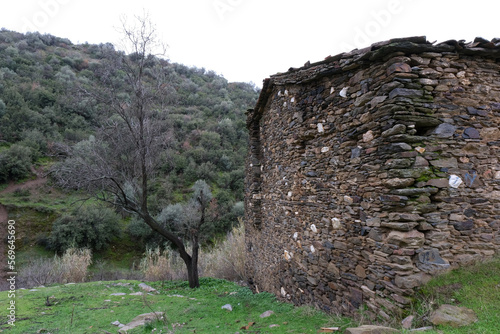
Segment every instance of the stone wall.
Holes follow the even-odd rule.
[[[313,304],[326,310],[350,314],[364,303],[372,316],[388,317],[409,305],[414,289],[439,272],[493,256],[500,248],[500,171],[499,158],[500,136],[500,45],[498,40],[488,41],[478,38],[472,43],[449,41],[435,45],[427,42],[425,37],[413,37],[374,44],[368,48],[336,56],[266,79],[257,106],[248,112],[250,139],[246,181],[246,224],[248,275],[256,290],[272,292],[297,304]]]

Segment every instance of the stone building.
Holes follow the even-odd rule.
[[[500,128],[500,40],[489,41],[477,37],[473,43],[452,40],[437,44],[427,42],[425,37],[412,37],[373,44],[368,48],[338,55],[275,75],[265,80],[260,97],[254,109],[248,111],[247,123],[250,135],[246,180],[246,207],[247,271],[255,290],[271,292],[297,304],[313,304],[325,310],[348,314],[365,304],[371,316],[389,317],[407,307],[417,287],[439,272],[491,257],[500,249]]]

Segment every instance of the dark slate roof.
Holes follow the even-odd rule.
[[[425,36],[415,36],[417,37],[397,38],[375,43],[363,49],[356,49],[350,52],[327,57],[321,61],[313,63],[306,63],[303,67],[297,68],[290,68],[286,73],[278,73],[264,80],[261,93],[254,110],[257,111],[264,107],[271,92],[274,85],[295,84],[305,83],[316,80],[322,77],[354,69],[365,63],[373,62],[395,52],[403,52],[406,54],[417,54],[425,52],[442,53],[454,53],[492,58],[496,59],[500,58],[500,38],[495,38],[490,41],[480,37],[476,37],[473,42],[465,42],[465,40],[449,40],[436,44],[433,42],[428,42]]]

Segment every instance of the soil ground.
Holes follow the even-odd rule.
[[[0,202],[0,291],[7,290],[8,284],[6,280],[7,279],[6,274],[8,272],[7,267],[7,235],[8,213],[7,209]],[[4,189],[0,191],[0,195],[4,194],[11,193],[17,190],[36,189],[40,187],[47,182],[47,178],[41,169],[37,170],[33,170],[34,174],[37,175],[35,179],[26,181],[26,182],[19,184],[12,182]]]

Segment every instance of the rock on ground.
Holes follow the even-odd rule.
[[[474,323],[478,321],[477,317],[473,310],[463,307],[458,307],[453,305],[443,304],[435,311],[431,314],[430,319],[431,323],[435,325],[448,325],[454,327],[459,327],[468,325]]]
[[[347,334],[396,334],[396,333],[400,334],[401,332],[395,329],[387,327],[370,325],[365,325],[355,328],[347,328],[345,332]]]
[[[136,316],[133,320],[120,329],[118,333],[123,334],[127,333],[127,331],[142,325],[149,321],[153,321],[157,319],[163,319],[164,312],[153,312],[151,313],[147,313]]]

